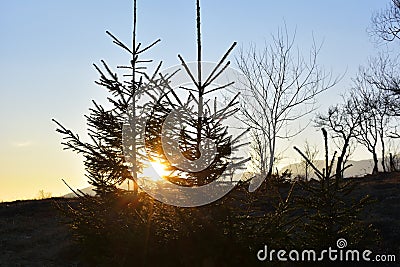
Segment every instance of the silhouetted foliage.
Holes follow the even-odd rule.
[[[336,151],[331,159],[329,159],[328,137],[325,129],[322,129],[324,138],[325,148],[325,166],[322,171],[317,169],[312,163],[311,165],[319,179],[306,182],[300,182],[303,193],[296,198],[296,204],[303,215],[302,220],[303,226],[300,233],[302,242],[302,247],[318,249],[325,249],[333,244],[340,238],[345,238],[354,247],[369,244],[376,244],[378,237],[376,232],[371,225],[365,225],[361,219],[361,212],[373,202],[368,195],[358,199],[353,199],[349,200],[347,196],[351,195],[356,185],[355,183],[338,179],[332,171],[336,155]],[[295,146],[296,151],[307,160],[309,159]],[[340,170],[342,171],[349,166],[346,166]]]
[[[154,108],[150,118],[147,122],[146,127],[146,150],[151,159],[155,161],[161,162],[170,175],[163,177],[173,183],[185,186],[201,186],[216,180],[221,177],[222,173],[227,170],[227,166],[230,162],[233,149],[235,149],[235,145],[233,141],[223,125],[219,124],[215,115],[202,118],[201,140],[207,139],[211,140],[215,145],[215,151],[209,148],[203,143],[199,143],[196,135],[193,135],[194,131],[190,132],[197,125],[198,121],[188,114],[182,121],[177,123],[182,123],[180,130],[178,127],[166,133],[175,139],[176,144],[163,142],[161,135],[165,119],[171,111],[166,102]],[[163,148],[165,145],[170,146],[178,145],[183,156],[190,161],[194,161],[200,158],[209,158],[214,160],[207,161],[207,168],[196,172],[183,169],[169,161]],[[216,153],[214,158],[213,158],[211,153]],[[204,147],[199,149],[200,145]]]
[[[178,56],[186,73],[192,79],[193,88],[178,88],[190,94],[184,101],[177,93],[178,89],[170,87],[169,80],[175,74],[158,73],[161,65],[150,76],[137,64],[147,62],[139,59],[139,55],[159,41],[141,50],[140,43],[136,44],[136,1],[134,1],[133,45],[130,49],[108,32],[118,46],[122,47],[132,58],[129,66],[122,67],[130,71],[128,81],[121,81],[103,61],[105,72],[96,66],[100,74],[99,84],[112,94],[108,99],[113,106],[109,111],[96,103],[87,118],[91,143],[81,141],[78,136],[56,121],[59,128],[56,130],[64,135],[65,147],[83,155],[89,180],[96,187],[97,196],[90,196],[72,189],[79,197],[77,203],[61,207],[62,210],[70,219],[70,225],[80,246],[82,263],[89,266],[253,266],[259,264],[256,255],[266,244],[288,249],[299,249],[301,246],[315,245],[319,249],[336,243],[336,238],[345,236],[353,244],[361,244],[366,229],[357,216],[369,202],[368,197],[360,200],[345,199],[354,187],[338,179],[332,179],[333,161],[328,161],[327,135],[325,131],[326,163],[325,171],[319,172],[306,156],[306,161],[316,171],[319,181],[303,181],[300,187],[292,181],[290,172],[275,175],[269,170],[270,178],[253,193],[247,192],[248,182],[241,182],[228,194],[217,201],[200,207],[184,208],[167,205],[154,199],[136,187],[134,192],[116,187],[126,180],[134,181],[145,166],[143,150],[150,159],[166,165],[171,174],[167,179],[182,186],[199,186],[213,181],[225,170],[232,152],[243,145],[238,139],[233,139],[219,121],[236,113],[238,94],[224,107],[205,101],[205,95],[233,85],[230,83],[210,89],[211,83],[230,65],[225,62],[235,43],[228,50],[206,80],[204,81],[201,74],[200,2],[197,0],[197,78],[180,55]],[[292,68],[284,64],[277,73],[269,73],[280,81],[274,88],[276,96],[281,99],[274,103],[277,105],[289,100],[272,119],[277,125],[270,137],[277,138],[277,133],[288,121],[295,120],[303,114],[291,115],[292,107],[313,101],[315,95],[329,88],[337,81],[323,83],[327,76],[319,70],[316,62],[317,50],[313,49],[310,65],[301,62]],[[193,161],[212,152],[202,141],[207,138],[215,142],[216,156],[207,169],[195,172],[180,169],[167,157],[162,138],[164,127],[173,110],[182,110],[179,120],[173,122],[180,127],[170,129],[166,134],[173,137],[167,143],[180,150],[185,159]],[[276,40],[273,57],[287,56],[293,45],[282,39]],[[123,150],[123,126],[127,126],[132,161],[127,161]],[[287,72],[294,73],[289,83],[282,78]],[[237,169],[248,160],[244,158],[231,167]],[[248,58],[256,62],[244,61],[255,66],[260,58]],[[146,95],[149,101],[142,103],[137,100]],[[144,134],[136,131],[136,126],[146,129]],[[138,119],[144,114],[150,114],[145,120]],[[145,144],[135,141],[142,137],[145,139]],[[276,65],[269,65],[269,70],[274,70]],[[268,93],[271,88],[261,88]],[[290,266],[290,264],[282,263],[282,266]]]
[[[139,152],[140,148],[136,140],[140,137],[140,133],[136,130],[143,122],[138,119],[150,104],[149,102],[139,105],[139,99],[148,96],[153,102],[159,92],[160,83],[156,76],[161,66],[161,62],[152,75],[145,74],[146,67],[139,64],[152,62],[150,60],[141,60],[142,54],[161,40],[158,40],[146,47],[141,48],[141,43],[136,43],[136,1],[134,1],[134,15],[132,49],[130,48],[109,32],[105,32],[112,38],[114,43],[131,56],[130,66],[117,66],[121,69],[128,70],[129,74],[124,74],[122,79],[108,67],[105,61],[101,60],[104,70],[94,64],[95,69],[100,73],[100,79],[95,83],[106,89],[112,95],[107,99],[112,105],[112,109],[106,110],[100,105],[93,101],[95,107],[90,109],[90,114],[86,116],[91,142],[82,141],[79,136],[55,120],[52,120],[60,127],[56,130],[63,135],[65,149],[70,149],[83,155],[85,159],[84,163],[89,183],[95,186],[95,190],[100,196],[115,190],[116,186],[126,182],[133,182],[135,192],[137,192],[136,182],[138,173],[143,169],[145,157]],[[125,136],[130,145],[131,150],[129,154],[133,158],[129,161],[126,160],[123,145],[123,124],[130,123],[130,134]]]
[[[159,100],[152,112],[146,126],[146,130],[150,133],[146,135],[146,149],[153,159],[162,162],[171,173],[164,178],[174,183],[185,186],[202,186],[218,179],[226,171],[230,162],[235,164],[229,166],[230,170],[239,169],[248,159],[232,158],[233,152],[243,145],[239,139],[233,139],[226,126],[222,122],[235,114],[238,110],[238,93],[224,106],[220,106],[217,102],[217,98],[213,100],[205,98],[211,93],[215,93],[232,86],[234,82],[227,82],[226,84],[214,86],[213,82],[226,71],[230,64],[226,59],[236,45],[235,41],[205,79],[203,78],[202,55],[200,4],[197,0],[197,59],[196,63],[197,69],[195,74],[190,68],[181,55],[177,55],[186,74],[192,84],[173,88],[168,85],[167,92]],[[171,122],[166,122],[168,116],[173,116]],[[182,94],[187,93],[187,98],[183,99]]]

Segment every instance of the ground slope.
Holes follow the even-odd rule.
[[[79,251],[73,240],[71,232],[66,225],[67,221],[55,206],[56,201],[63,203],[68,202],[72,205],[77,201],[73,199],[56,198],[54,199],[19,201],[4,203],[0,203],[0,266],[79,266]],[[400,258],[400,173],[392,173],[353,179],[360,183],[357,189],[353,192],[353,198],[369,194],[378,201],[364,213],[364,220],[376,226],[382,236],[382,249],[379,253],[395,254],[399,264]]]

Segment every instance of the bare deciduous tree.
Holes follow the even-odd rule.
[[[354,100],[351,95],[348,97],[343,97],[344,103],[329,107],[327,114],[318,114],[316,120],[316,127],[325,127],[332,133],[332,137],[339,140],[340,153],[337,160],[335,178],[339,179],[343,178],[343,172],[344,166],[349,154],[351,146],[351,142],[356,136],[356,129],[360,123],[361,115],[356,106],[358,104]]]
[[[377,148],[379,142],[381,147],[382,165],[383,171],[386,171],[385,162],[385,143],[390,123],[391,115],[390,117],[391,103],[389,95],[386,91],[377,89],[374,85],[369,82],[365,75],[366,72],[364,68],[360,68],[359,76],[355,80],[355,86],[353,90],[354,96],[353,97],[357,104],[355,107],[360,115],[360,119],[358,127],[356,128],[357,136],[357,140],[366,147],[368,151],[372,153],[374,164],[373,173],[378,173],[378,163]]]
[[[388,53],[379,53],[376,57],[370,58],[368,63],[368,67],[362,69],[362,75],[365,80],[370,84],[380,90],[388,92],[392,94],[392,98],[393,104],[400,104],[400,79],[399,64],[398,57],[393,57]],[[393,115],[399,115],[399,110],[394,108],[392,111]]]
[[[390,42],[396,39],[400,39],[400,0],[392,0],[390,5],[385,9],[375,13],[372,18],[372,26],[370,30],[371,34],[372,34],[386,41]]]
[[[339,79],[333,79],[331,73],[327,73],[320,69],[317,60],[320,49],[314,43],[310,50],[308,59],[304,58],[295,46],[295,35],[290,37],[285,27],[275,35],[271,44],[259,51],[254,45],[247,51],[241,50],[236,60],[237,64],[243,75],[240,86],[242,101],[243,121],[253,129],[253,134],[256,144],[255,149],[260,157],[257,168],[262,176],[271,176],[276,158],[276,145],[279,138],[286,139],[297,135],[303,128],[293,132],[288,131],[288,125],[301,118],[314,110],[315,98],[318,94],[335,85]]]

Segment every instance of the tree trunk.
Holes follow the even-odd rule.
[[[272,148],[270,150],[269,164],[268,169],[267,177],[271,177],[272,175],[274,162],[275,146],[275,141],[273,141]]]
[[[273,172],[274,163],[275,155],[276,138],[276,134],[274,130],[273,133],[272,137],[269,137],[270,151],[269,163],[267,177],[271,177]]]
[[[339,156],[337,160],[336,172],[335,175],[336,181],[338,181],[342,179],[343,177],[342,173],[343,157],[341,156]]]
[[[345,139],[344,144],[342,149],[341,154],[338,158],[336,169],[335,177],[337,182],[341,179],[343,178],[343,174],[342,169],[343,171],[343,161],[346,154],[347,149],[349,145],[349,138],[347,139]]]
[[[382,153],[382,157],[381,161],[382,167],[383,172],[386,172],[385,159],[385,145],[382,135],[381,137],[381,141]]]
[[[305,180],[308,181],[308,173],[309,165],[306,161],[305,166]]]
[[[395,165],[394,161],[394,157],[392,153],[389,154],[390,160],[389,158],[390,162],[390,172],[393,172],[397,171]]]
[[[373,159],[374,165],[373,169],[372,174],[377,174],[378,172],[378,159],[377,155],[375,151],[372,152],[373,156]]]

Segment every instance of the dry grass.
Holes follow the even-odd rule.
[[[52,199],[9,202],[0,203],[0,266],[83,266],[79,262],[79,251],[73,241],[72,235],[66,225],[67,219],[56,209],[55,201],[68,202],[73,205],[75,200],[54,198]],[[395,254],[398,258],[400,254],[400,173],[394,174],[381,174],[377,176],[370,176],[363,178],[358,178],[360,185],[353,193],[352,197],[356,198],[362,195],[369,194],[378,201],[362,214],[366,222],[374,224],[382,236],[382,249],[379,253]]]
[[[54,199],[46,199],[44,200],[38,200],[18,201],[0,204],[0,266],[77,266],[76,257],[73,251],[74,249],[71,236],[67,227],[65,224],[65,220],[54,206]]]

